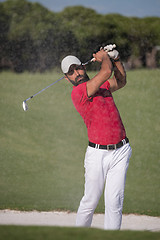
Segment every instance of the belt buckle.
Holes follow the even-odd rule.
[[[115,150],[117,148],[116,145],[117,144],[109,144],[111,145],[107,145],[107,149],[108,151],[111,150]]]

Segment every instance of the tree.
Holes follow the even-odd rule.
[[[59,66],[62,58],[68,54],[76,55],[84,62],[91,58],[94,51],[99,49],[101,45],[105,44],[115,43],[119,51],[120,51],[122,60],[126,62],[130,60],[132,62],[136,59],[145,66],[150,53],[153,56],[155,46],[160,46],[160,18],[151,17],[149,18],[137,18],[127,17],[117,14],[112,14],[102,15],[91,9],[80,6],[65,8],[61,13],[55,13],[50,11],[37,3],[32,3],[25,0],[8,0],[0,4],[0,68],[7,66],[16,71],[21,72],[25,70],[34,71],[42,71]],[[159,56],[157,53],[157,60]]]
[[[0,68],[3,68],[8,66],[12,67],[10,62],[9,59],[7,59],[8,45],[8,39],[7,35],[9,30],[10,25],[9,20],[10,19],[8,14],[6,12],[1,2],[0,5]]]
[[[59,64],[59,60],[66,50],[73,49],[72,44],[73,42],[73,46],[76,41],[74,34],[70,31],[66,27],[62,25],[57,14],[51,12],[37,3],[33,4],[28,2],[24,0],[15,0],[13,1],[9,0],[3,3],[5,11],[7,12],[10,17],[9,26],[10,26],[7,33],[8,38],[7,41],[8,45],[7,52],[7,56],[13,64],[15,70],[19,72],[26,70],[37,71],[43,71],[49,68],[53,68],[55,66]]]

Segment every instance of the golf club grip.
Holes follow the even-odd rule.
[[[97,59],[93,58],[88,62],[95,62],[96,60]],[[113,46],[112,51],[115,47],[116,49],[116,44],[114,44],[113,43],[112,48]],[[106,50],[104,49],[105,52],[108,52],[107,48]]]
[[[93,62],[97,59],[93,58],[89,61],[92,62]]]

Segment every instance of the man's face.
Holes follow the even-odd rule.
[[[84,82],[87,82],[89,79],[88,74],[87,76],[86,71],[83,65],[71,65],[67,74],[66,75],[69,80],[72,84],[76,86]]]

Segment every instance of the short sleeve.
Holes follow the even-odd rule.
[[[107,89],[108,90],[110,90],[110,85],[109,81],[107,81],[101,86]]]

